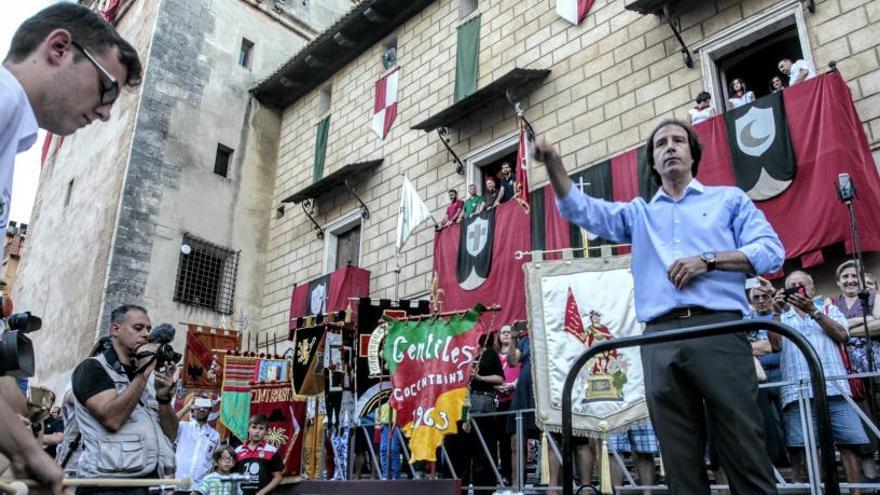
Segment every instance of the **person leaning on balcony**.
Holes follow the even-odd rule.
[[[816,75],[815,70],[810,63],[803,59],[799,59],[795,62],[792,62],[791,59],[786,58],[779,61],[778,66],[779,71],[789,77],[788,86],[793,86],[813,77]]]
[[[787,83],[778,75],[774,75],[770,80],[769,84],[769,88],[772,93],[778,92],[783,90],[787,87]]]
[[[714,116],[714,110],[711,106],[711,95],[705,91],[701,91],[697,96],[695,100],[696,106],[688,111],[691,120],[691,124],[694,125],[707,120]]]
[[[461,215],[464,203],[462,200],[458,199],[458,195],[457,190],[451,188],[448,192],[448,196],[450,203],[447,208],[445,216],[439,227],[439,230],[452,225],[461,221]]]
[[[813,278],[804,271],[794,271],[785,278],[785,288],[790,291],[780,290],[775,293],[773,301],[774,318],[797,331],[812,345],[820,359],[822,368],[826,377],[839,377],[847,374],[837,346],[846,342],[849,336],[846,318],[832,302],[816,296]],[[781,400],[783,407],[783,418],[786,429],[786,443],[790,450],[793,472],[793,482],[803,481],[804,453],[804,436],[799,398],[799,381],[809,381],[810,375],[806,360],[798,348],[789,339],[782,339],[778,334],[770,333],[772,347],[781,349],[781,365],[784,382],[790,382],[782,387]],[[840,453],[847,481],[851,483],[860,482],[860,462],[858,454],[858,446],[869,442],[856,411],[843,397],[852,395],[847,379],[826,381],[826,388],[833,440]],[[815,425],[815,404],[811,404],[814,432],[818,431]],[[812,387],[806,387],[806,393],[812,398]],[[851,489],[850,493],[859,494],[859,490]]]
[[[141,65],[135,49],[95,12],[74,3],[62,2],[48,7],[25,21],[14,34],[7,54],[0,68],[0,226],[0,239],[5,237],[12,187],[13,167],[16,155],[32,147],[36,140],[38,126],[58,135],[69,135],[96,120],[108,121],[111,108],[123,85],[137,86],[141,78]],[[61,493],[63,472],[44,451],[28,430],[23,429],[16,415],[25,412],[25,398],[9,378],[2,378],[0,386],[0,429],[7,433],[0,436],[0,452],[10,457],[14,469],[19,472],[25,471],[56,494]]]
[[[497,201],[499,198],[499,192],[496,187],[495,179],[488,177],[485,180],[485,187],[486,189],[482,196],[482,204],[478,213],[495,208]]]
[[[755,100],[755,96],[753,92],[748,90],[743,80],[739,78],[735,78],[731,83],[730,88],[730,97],[728,100],[728,108],[732,109],[740,107],[752,102]]]
[[[483,201],[482,196],[478,195],[477,196],[475,183],[468,185],[468,197],[464,201],[463,207],[460,213],[460,217],[459,221],[469,218],[479,213],[482,211]]]
[[[536,143],[532,156],[546,165],[561,216],[612,242],[632,243],[632,270],[635,286],[635,309],[638,320],[646,323],[645,334],[740,320],[750,311],[743,289],[747,273],[771,273],[781,268],[785,252],[774,229],[750,199],[739,188],[705,186],[695,179],[703,152],[696,133],[684,122],[666,119],[655,128],[646,143],[647,159],[654,181],[660,188],[649,203],[639,197],[628,203],[606,201],[587,196],[572,184],[557,150],[545,142]],[[662,449],[670,493],[677,495],[710,494],[710,487],[705,468],[705,411],[715,424],[719,457],[735,494],[773,494],[777,492],[770,461],[763,446],[763,421],[757,403],[758,386],[752,350],[743,332],[729,334],[649,345],[642,348],[646,396],[652,423]]]

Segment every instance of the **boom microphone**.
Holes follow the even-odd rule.
[[[855,186],[848,173],[840,173],[838,176],[838,181],[836,185],[838,196],[841,201],[845,203],[849,203],[854,199],[856,191]]]

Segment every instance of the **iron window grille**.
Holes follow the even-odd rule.
[[[222,314],[232,314],[237,273],[240,251],[234,251],[217,246],[195,236],[185,234],[181,251],[174,297],[174,301],[195,306],[207,308]]]

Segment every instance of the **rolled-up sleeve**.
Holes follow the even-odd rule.
[[[585,194],[577,187],[572,187],[567,195],[562,198],[556,198],[556,206],[561,216],[570,222],[582,227],[607,240],[615,242],[631,242],[631,223],[628,203],[609,202],[591,197]]]
[[[778,236],[764,215],[743,192],[739,190],[737,212],[733,221],[733,225],[736,238],[737,249],[745,254],[757,274],[765,274],[775,272],[782,268],[785,257],[785,251]]]

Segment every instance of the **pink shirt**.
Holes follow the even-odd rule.
[[[504,383],[507,384],[516,382],[523,363],[517,363],[516,366],[511,367],[507,366],[507,355],[503,353],[499,353],[499,356],[502,363],[504,378]],[[512,392],[508,394],[497,393],[498,401],[504,403],[511,401],[513,397],[513,393]]]

